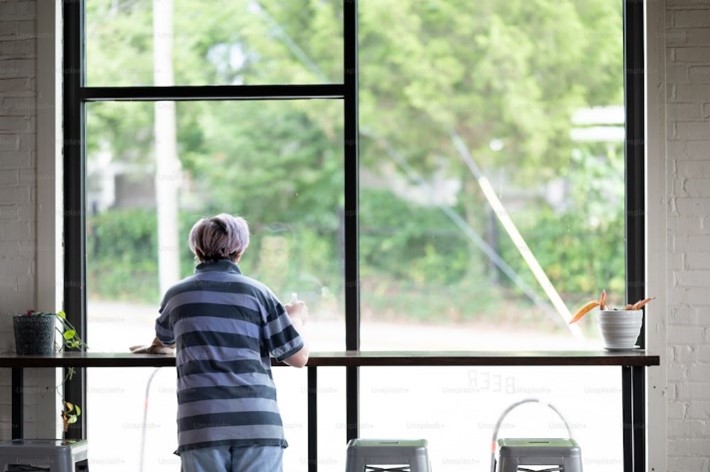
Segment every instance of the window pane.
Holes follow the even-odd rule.
[[[239,265],[243,272],[267,284],[285,302],[294,291],[311,309],[306,331],[309,341],[323,350],[344,349],[343,282],[339,237],[342,232],[343,168],[342,145],[342,101],[309,100],[305,101],[235,102],[87,103],[87,272],[88,316],[87,343],[96,352],[128,351],[129,346],[149,342],[154,338],[154,322],[161,296],[169,285],[193,272],[195,262],[187,246],[188,231],[197,218],[223,212],[243,215],[251,225],[251,242]],[[98,442],[122,443],[121,464],[137,464],[141,441],[143,396],[148,386],[151,369],[124,369],[109,372],[89,372],[90,435]],[[151,451],[145,456],[146,470],[175,470],[174,402],[163,408],[174,413],[156,414],[151,406],[147,443]],[[297,408],[305,410],[305,371],[296,382],[278,380],[282,373],[273,374],[282,389],[279,396],[290,398],[284,416],[300,418],[289,423],[306,421],[293,412],[294,398],[304,398]],[[174,369],[166,369],[173,374],[160,373],[152,380],[151,398],[175,398]],[[114,428],[111,418],[127,408],[138,416],[125,415],[126,428]],[[121,391],[127,406],[117,410],[113,391]],[[294,449],[289,460],[298,460],[307,452]],[[112,465],[107,456],[102,456],[107,471]]]
[[[339,472],[345,470],[346,420],[345,368],[336,367],[319,367],[317,373],[318,380],[317,395],[318,460],[318,470],[324,472]],[[307,435],[308,421],[306,371],[302,370],[280,368],[274,370],[275,381],[280,391],[279,401],[282,406],[282,414],[289,446],[284,455],[284,471],[308,471],[308,439]],[[291,379],[297,376],[303,377],[303,383],[297,384]],[[293,387],[298,385],[297,392]]]
[[[408,439],[426,439],[433,471],[463,472],[490,470],[492,440],[498,420],[503,419],[496,438],[568,438],[567,424],[574,440],[580,445],[584,471],[615,472],[623,468],[621,393],[621,378],[618,367],[462,367],[434,368],[412,367],[379,367],[361,369],[361,436],[369,438]],[[505,410],[517,403],[529,399],[540,401],[520,404],[503,417]],[[580,370],[585,375],[582,381],[566,382],[562,379],[578,378]],[[562,419],[547,404],[561,413]]]
[[[87,86],[194,85],[211,85],[341,83],[343,74],[342,0],[292,0],[285,2],[278,0],[231,0],[225,1],[203,0],[156,0],[152,1],[112,0],[94,0],[86,2]]]
[[[362,349],[559,349],[601,347],[592,316],[570,327],[569,314],[606,288],[612,304],[625,305],[622,17],[621,2],[606,0],[584,1],[474,1],[401,2],[394,0],[362,0],[359,11],[361,169],[360,174],[360,221],[362,332]]]
[[[92,442],[88,452],[92,471],[103,472],[148,471],[174,471],[180,468],[179,457],[172,453],[176,448],[177,429],[176,424],[176,387],[175,368],[99,368],[87,370],[87,430]]]

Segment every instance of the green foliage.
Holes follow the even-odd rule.
[[[604,288],[614,293],[624,293],[625,283],[624,215],[623,158],[620,146],[609,150],[607,155],[595,155],[599,150],[579,148],[574,152],[561,177],[568,185],[565,207],[556,211],[540,200],[516,214],[520,229],[538,260],[559,292],[568,296],[576,304],[580,294],[592,296]],[[532,284],[530,273],[520,262],[516,250],[508,240],[503,240],[502,247],[503,256]]]
[[[157,224],[154,210],[143,209],[112,210],[92,216],[87,220],[87,231],[89,235],[87,239],[87,288],[90,294],[99,298],[122,300],[137,300],[154,303],[159,299],[157,272],[157,247],[156,232]]]
[[[203,131],[196,149],[184,148],[184,165],[202,192],[202,205],[211,210],[225,209],[246,215],[253,222],[275,221],[288,224],[294,223],[324,225],[331,228],[337,228],[337,213],[341,198],[343,181],[342,150],[300,109],[288,102],[242,103],[182,104],[179,116],[191,121],[193,116],[198,116],[197,128]],[[318,112],[342,108],[337,102],[311,102],[307,106]]]
[[[536,283],[502,230],[497,237],[489,232],[488,205],[452,137],[459,134],[467,151],[486,176],[499,182],[497,190],[529,245],[555,285],[568,299],[585,298],[603,288],[623,292],[623,162],[619,152],[571,141],[572,114],[581,108],[622,103],[621,2],[602,0],[421,0],[361,0],[359,6],[360,224],[359,243],[364,311],[383,313],[403,307],[409,317],[441,312],[452,319],[467,319],[474,310],[491,311],[517,293],[506,278],[498,276],[470,233],[481,235],[533,287]],[[253,230],[252,244],[241,267],[283,294],[305,285],[314,293],[323,288],[342,294],[342,236],[344,175],[342,102],[338,100],[252,101],[179,102],[177,106],[178,155],[186,183],[180,193],[181,245],[195,219],[222,211],[245,215]],[[342,3],[338,0],[229,0],[175,0],[174,71],[176,85],[336,83],[342,82]],[[155,209],[103,208],[88,218],[88,288],[94,297],[152,302],[159,300]],[[144,85],[153,83],[151,1],[93,0],[87,3],[89,85]],[[87,148],[89,192],[100,192],[102,174],[113,165],[133,175],[151,175],[155,168],[154,103],[92,103],[87,106]],[[564,181],[569,188],[564,205],[552,206],[540,193],[552,181]],[[191,272],[194,262],[185,245],[181,258],[181,276]],[[523,204],[505,193],[526,195]],[[435,202],[446,188],[451,197]]]
[[[467,258],[468,248],[465,240],[460,233],[453,228],[439,209],[435,207],[424,207],[398,199],[393,199],[391,193],[385,190],[367,190],[361,194],[360,221],[361,228],[359,242],[362,255],[362,277],[380,277],[387,275],[405,283],[416,282],[423,286],[427,284],[441,284],[445,285],[455,283],[465,275],[468,267]]]
[[[87,246],[88,261],[87,268],[88,290],[93,298],[136,301],[154,304],[159,301],[158,279],[156,230],[157,222],[154,209],[111,210],[94,216],[87,221],[92,233]],[[325,287],[335,291],[340,289],[331,281],[339,279],[338,272],[339,268],[336,245],[326,237],[330,227],[324,232],[319,228],[302,224],[292,226],[254,227],[254,240],[240,263],[241,268],[247,275],[266,280],[276,293],[285,294],[296,291],[303,295],[308,292],[313,299]],[[180,255],[181,278],[193,273],[196,262],[186,243],[189,230],[200,216],[186,212],[180,215],[180,240],[185,242]]]
[[[68,321],[65,311],[58,311],[56,315],[62,326],[62,333],[63,347],[67,349],[79,349],[87,347],[83,340],[79,337],[76,328]]]
[[[370,275],[363,278],[363,288],[361,296],[363,302],[362,317],[368,319],[389,320],[393,321],[444,322],[490,321],[505,322],[501,309],[502,301],[506,295],[506,290],[489,286],[484,278],[476,277],[461,280],[452,284],[440,284],[429,281],[424,283],[394,278],[385,274],[379,276]]]

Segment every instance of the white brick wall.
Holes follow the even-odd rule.
[[[668,281],[666,370],[668,384],[667,397],[667,471],[710,471],[710,0],[665,0],[665,59],[666,118],[667,184],[667,228]]]
[[[52,196],[38,198],[36,176],[52,167],[54,151],[44,143],[41,150],[37,137],[40,117],[46,129],[51,128],[51,103],[45,98],[41,105],[37,105],[39,56],[53,58],[51,50],[53,30],[47,37],[47,30],[39,31],[39,18],[44,18],[50,29],[52,15],[39,16],[38,5],[45,9],[54,5],[51,0],[42,0],[40,4],[34,0],[0,0],[0,301],[0,352],[14,349],[10,315],[32,308],[48,310],[55,306],[51,296],[40,296],[45,291],[38,291],[38,239],[37,212],[38,202],[43,202],[51,215],[55,213],[50,203]],[[25,371],[25,437],[49,437],[55,435],[57,410],[54,400],[57,372],[45,369]],[[10,372],[6,369],[0,372],[0,439],[8,439],[11,435],[11,417],[9,380]],[[51,101],[54,95],[45,83],[42,94]],[[41,276],[54,266],[43,261]],[[40,52],[40,44],[43,40],[46,51]],[[56,138],[53,133],[47,136],[52,143]],[[45,154],[43,162],[38,157],[40,151]],[[54,286],[54,276],[49,276],[50,283]],[[49,68],[52,73],[56,70],[53,64]],[[41,226],[46,227],[45,218]],[[43,253],[43,260],[49,257]]]
[[[34,107],[36,58],[36,1],[11,1],[1,0],[0,5],[0,301],[0,352],[14,349],[11,314],[34,307],[36,299],[35,269],[36,265],[35,195],[36,141],[36,116]],[[10,403],[10,369],[0,369],[0,439],[9,439],[11,426]]]

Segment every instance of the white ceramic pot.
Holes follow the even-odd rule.
[[[636,343],[642,326],[643,314],[643,310],[602,310],[597,313],[598,326],[606,349],[613,350],[622,350],[633,349],[637,347]]]

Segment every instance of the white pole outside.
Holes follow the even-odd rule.
[[[162,294],[179,279],[178,209],[178,190],[182,180],[181,166],[177,156],[175,102],[155,102],[154,108],[155,112],[154,126],[156,171],[155,176],[158,248],[159,281],[160,291]],[[153,0],[154,82],[156,86],[174,86],[172,59],[173,43],[173,0]]]
[[[507,212],[489,181],[481,171],[470,154],[466,145],[456,131],[452,130],[450,134],[454,144],[461,157],[475,177],[485,197],[518,251],[521,255],[557,312],[573,335],[578,338],[585,338],[578,325],[569,325],[572,315],[554,287]]]

